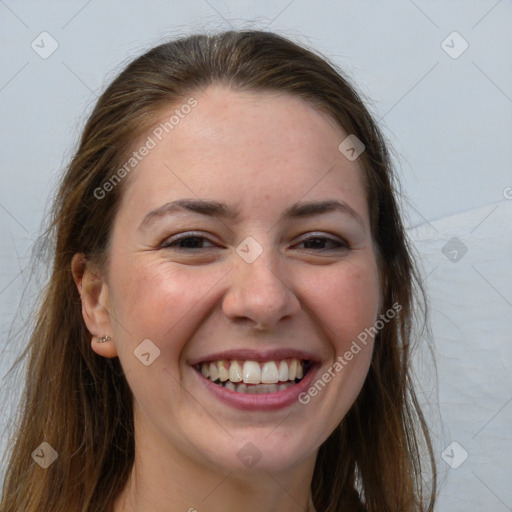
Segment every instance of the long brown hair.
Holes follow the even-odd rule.
[[[312,484],[313,500],[318,511],[363,510],[370,512],[415,512],[432,510],[436,491],[435,468],[428,430],[412,387],[410,365],[415,312],[424,310],[421,287],[399,212],[395,178],[384,138],[359,96],[340,71],[325,58],[276,34],[258,31],[231,31],[213,35],[194,35],[157,46],[130,63],[100,97],[85,126],[79,146],[57,191],[47,235],[54,245],[53,265],[23,358],[28,357],[26,381],[3,488],[0,512],[108,512],[127,481],[134,459],[134,429],[131,393],[118,359],[99,358],[90,348],[90,336],[82,319],[80,298],[71,274],[71,261],[74,254],[83,253],[89,261],[107,262],[110,231],[123,189],[123,181],[109,191],[108,199],[98,199],[94,191],[104,186],[119,170],[135,140],[155,120],[159,110],[217,82],[234,90],[279,92],[295,95],[331,116],[348,134],[355,134],[366,147],[359,160],[364,169],[372,233],[377,248],[382,284],[383,312],[398,304],[402,307],[394,321],[387,322],[376,337],[372,362],[363,389],[345,418],[319,450]],[[45,440],[59,453],[57,459],[46,471],[33,462],[31,454]],[[428,472],[422,470],[422,455],[425,451]]]

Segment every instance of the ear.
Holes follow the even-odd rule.
[[[87,328],[91,334],[91,347],[97,354],[108,358],[112,358],[118,356],[114,341],[107,341],[100,344],[97,339],[106,336],[112,336],[113,331],[110,313],[109,294],[108,285],[99,271],[93,267],[91,263],[87,261],[83,254],[79,253],[73,256],[71,264],[71,269],[74,280],[81,298],[82,310],[82,314]]]

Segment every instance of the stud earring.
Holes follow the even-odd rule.
[[[99,338],[98,336],[98,343],[103,343],[111,340],[111,337],[107,335],[108,336],[106,336]]]

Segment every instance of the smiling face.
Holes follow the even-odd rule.
[[[379,313],[379,278],[361,167],[342,156],[337,146],[348,136],[329,118],[296,97],[266,93],[235,92],[217,85],[196,96],[197,106],[144,157],[128,178],[112,230],[108,271],[100,298],[109,304],[110,318],[101,328],[111,336],[134,397],[136,435],[139,442],[154,448],[163,458],[186,459],[200,465],[239,471],[252,469],[243,456],[262,456],[253,468],[278,471],[307,464],[311,469],[317,450],[346,414],[362,387],[371,360],[372,340],[337,372],[332,370],[338,356],[343,356],[361,331],[373,325]],[[331,370],[331,381],[306,404],[297,398]],[[162,111],[160,120],[169,119],[177,106]],[[105,345],[93,344],[98,353],[106,355]],[[133,354],[145,354],[146,365]]]

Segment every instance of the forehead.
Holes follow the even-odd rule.
[[[168,201],[184,197],[219,199],[242,205],[241,210],[274,203],[294,202],[300,199],[321,199],[338,194],[342,199],[352,201],[354,207],[364,218],[367,208],[364,187],[363,171],[357,161],[351,162],[340,153],[338,146],[348,135],[331,117],[318,111],[305,101],[291,95],[268,92],[246,92],[234,91],[221,86],[212,86],[201,94],[191,95],[196,103],[193,108],[182,108],[187,104],[191,104],[188,97],[161,110],[157,121],[133,144],[132,152],[149,143],[152,147],[131,172],[127,180],[123,203],[128,202],[138,210],[153,208]]]

